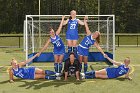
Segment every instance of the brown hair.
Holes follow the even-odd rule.
[[[100,43],[101,37],[101,35],[99,31],[95,31],[98,32],[98,37],[96,38],[96,42],[99,43]]]

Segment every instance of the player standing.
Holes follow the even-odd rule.
[[[91,45],[94,45],[105,57],[105,54],[102,49],[99,45],[100,41],[100,35],[101,35],[99,31],[94,32],[96,33],[91,33],[91,31],[89,29],[87,22],[87,17],[85,17],[84,20],[84,22],[86,30],[87,36],[84,37],[84,38],[78,46],[78,50],[77,51],[79,56],[79,60],[81,64],[80,66],[81,66],[80,68],[82,69],[82,61],[84,62],[84,72],[87,72],[88,66],[87,61],[88,63],[88,59],[89,49]]]
[[[62,19],[60,24],[59,27],[56,32],[51,28],[50,29],[50,37],[47,41],[45,45],[40,51],[38,54],[38,57],[41,53],[42,52],[46,49],[47,49],[48,46],[51,42],[54,46],[53,52],[54,54],[54,59],[55,61],[54,66],[55,72],[60,73],[61,73],[62,67],[62,63],[65,52],[65,48],[64,44],[62,40],[59,36],[60,33],[63,25],[63,23],[65,16],[62,16]]]
[[[79,37],[78,36],[78,24],[83,25],[84,25],[84,22],[83,22],[78,19],[76,19],[76,12],[77,11],[73,10],[70,12],[70,16],[68,20],[67,18],[66,22],[65,20],[63,24],[64,25],[68,24],[67,28],[66,37],[68,48],[68,53],[73,52],[76,54],[77,54],[77,41]]]

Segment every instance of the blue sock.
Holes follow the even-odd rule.
[[[85,71],[85,75],[88,76],[93,76],[91,77],[95,78],[95,71],[93,70],[94,71],[86,72]]]
[[[68,53],[69,55],[72,51],[72,47],[68,47]]]
[[[88,76],[87,74],[85,77],[85,79],[93,79],[93,76],[91,75]]]
[[[57,71],[57,64],[59,63],[54,63],[54,69],[56,73]]]
[[[56,78],[56,76],[47,76],[46,74],[45,79],[51,80],[55,80]]]
[[[85,78],[88,79],[96,78],[95,75],[95,71],[89,71],[91,72],[86,72],[85,74]]]
[[[80,73],[82,70],[82,63],[80,63]]]
[[[73,51],[76,57],[77,58],[78,58],[77,51],[77,47],[73,47]]]
[[[84,64],[84,72],[87,72],[88,66],[88,64]]]
[[[55,75],[57,73],[53,72],[55,71],[45,70],[45,74],[48,76],[51,75]]]
[[[57,72],[60,73],[61,73],[63,65],[62,67],[62,63],[58,63],[58,68]]]

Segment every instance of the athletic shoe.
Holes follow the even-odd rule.
[[[81,79],[85,79],[85,74],[84,73],[80,73]]]
[[[56,77],[56,80],[61,80],[61,77]]]

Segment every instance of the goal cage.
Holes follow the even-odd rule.
[[[24,22],[24,44],[24,49],[26,52],[26,60],[31,57],[35,55],[45,44],[47,39],[50,38],[49,33],[49,28],[52,27],[55,31],[58,29],[62,16],[63,15],[26,15],[26,18]],[[115,57],[115,15],[77,15],[76,18],[81,20],[82,22],[85,16],[88,16],[88,20],[87,22],[90,30],[93,34],[96,31],[100,31],[101,35],[101,41],[100,45],[103,50],[110,58],[114,59]],[[46,50],[38,57],[37,57],[31,62],[28,65],[32,63],[33,62],[54,62],[53,50],[53,46],[51,43]],[[95,46],[91,46],[89,50],[88,61],[91,62],[107,62],[109,61],[105,58],[103,56],[96,48]],[[64,26],[63,27],[59,36],[60,36],[65,45],[65,48],[66,52],[64,56],[64,61],[67,57],[68,59],[67,47],[68,49],[66,38],[66,34],[67,26],[68,25]],[[78,25],[78,30],[79,34],[78,45],[86,35],[85,28],[85,26]],[[69,15],[65,15],[65,21],[68,17],[69,19]]]

